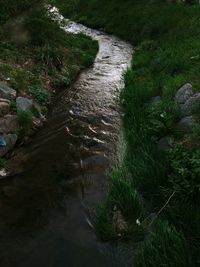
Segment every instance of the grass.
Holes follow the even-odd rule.
[[[136,255],[134,266],[143,266],[147,267],[156,266],[198,266],[200,262],[198,250],[200,246],[199,234],[200,228],[200,219],[198,215],[199,185],[199,132],[197,128],[194,135],[185,136],[176,132],[176,124],[179,119],[179,109],[174,102],[175,93],[182,85],[188,82],[192,84],[195,92],[199,92],[200,77],[199,73],[200,65],[200,23],[199,19],[200,9],[198,5],[189,5],[174,1],[155,0],[149,1],[125,0],[102,0],[100,5],[98,0],[67,0],[55,0],[56,4],[62,11],[64,15],[87,25],[116,35],[132,43],[135,47],[135,53],[131,67],[125,75],[126,86],[121,95],[121,103],[125,116],[123,117],[124,135],[127,145],[126,155],[123,164],[123,176],[120,170],[113,172],[110,182],[110,188],[107,199],[97,216],[97,230],[103,240],[134,240],[134,236],[128,233],[128,239],[126,234],[118,236],[113,226],[113,205],[117,205],[129,227],[135,224],[135,220],[141,212],[141,205],[138,209],[138,197],[142,202],[143,217],[145,222],[144,228],[145,238]],[[172,147],[170,151],[163,151],[157,146],[157,142],[164,136],[168,136],[172,142]],[[155,224],[159,218],[159,223],[151,227],[151,217],[158,213],[165,206]],[[160,95],[162,100],[159,104],[151,104],[151,98]],[[167,203],[171,193],[175,192],[173,198]]]
[[[135,259],[135,265],[133,266],[140,267],[153,267],[158,266],[163,267],[167,266],[168,267],[178,267],[180,266],[187,267],[191,266],[191,261],[188,247],[185,239],[182,234],[177,232],[175,228],[171,226],[167,222],[157,222],[157,225],[155,227],[155,232],[151,233],[148,239],[145,243],[143,247],[137,251]]]
[[[18,1],[8,0],[7,2],[0,0],[1,11],[0,18],[1,27],[0,28],[0,80],[4,82],[17,91],[17,96],[28,96],[32,98],[43,114],[47,115],[52,91],[58,92],[63,89],[66,89],[76,78],[82,69],[89,67],[94,61],[98,48],[98,43],[90,38],[82,34],[75,35],[65,32],[56,21],[53,21],[49,14],[45,5],[48,1],[26,0],[16,0]],[[19,122],[21,127],[19,135],[22,139],[24,135],[29,133],[35,112],[31,112],[18,114]],[[16,107],[16,103],[12,103],[12,113],[17,113]]]
[[[68,86],[75,78],[80,71],[82,69],[92,64],[98,48],[96,42],[90,40],[89,38],[82,35],[75,36],[68,34],[61,30],[60,32],[60,36],[65,37],[64,43],[60,43],[58,38],[58,44],[41,46],[26,44],[23,46],[19,46],[12,42],[8,41],[9,42],[0,41],[0,79],[6,81],[7,79],[11,87],[17,90],[18,94],[28,93],[30,89],[32,93],[38,96],[38,89],[33,93],[33,88],[39,88],[44,91],[51,92],[52,88],[57,89]],[[88,42],[88,47],[85,46]]]
[[[42,4],[36,5],[34,0],[30,1],[21,0],[15,1],[9,0],[10,5],[1,4],[6,13],[7,20],[0,16],[0,21],[3,25],[0,30],[0,79],[6,82],[12,87],[17,90],[18,95],[31,94],[40,105],[47,106],[47,94],[56,89],[64,88],[70,84],[77,76],[80,71],[92,64],[98,49],[98,44],[82,34],[77,35],[67,34],[64,30],[60,28],[58,24],[50,18],[46,9]],[[19,41],[14,36],[15,32],[19,33]]]
[[[97,232],[101,237],[104,241],[109,240],[117,240],[119,239],[128,241],[129,240],[134,239],[135,242],[139,242],[144,237],[145,229],[141,226],[137,226],[137,221],[142,221],[144,218],[144,209],[143,202],[139,195],[127,178],[127,174],[125,172],[115,169],[112,174],[110,180],[109,194],[105,202],[99,209],[99,210],[96,222],[96,228]],[[127,227],[121,230],[120,229],[120,223],[116,222],[115,215],[118,210],[122,215],[123,221],[127,223]]]
[[[32,127],[33,117],[33,113],[30,111],[22,111],[18,113],[18,120],[20,128],[18,133],[20,138],[22,138],[30,133]]]

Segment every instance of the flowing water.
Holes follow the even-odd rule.
[[[60,267],[65,266],[74,267],[93,266],[97,267],[124,266],[120,261],[123,257],[120,250],[111,245],[101,243],[98,239],[93,228],[95,209],[106,194],[109,168],[112,164],[118,141],[120,122],[120,117],[117,100],[123,84],[123,74],[130,63],[133,51],[130,45],[114,37],[72,22],[66,26],[66,31],[74,33],[83,32],[99,42],[99,51],[92,67],[82,72],[75,83],[57,96],[53,104],[52,114],[43,128],[34,135],[30,143],[16,152],[12,163],[18,174],[0,181],[0,267]]]

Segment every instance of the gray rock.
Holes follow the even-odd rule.
[[[152,97],[150,100],[151,105],[152,104],[156,104],[161,102],[162,101],[160,96],[154,96],[156,97]]]
[[[10,133],[16,133],[18,131],[19,127],[18,120],[16,115],[7,115],[1,118],[0,119],[0,132],[1,134]]]
[[[196,113],[199,113],[200,109],[200,93],[197,93],[195,94],[188,99],[184,104],[180,105],[181,115],[181,117],[189,116]]]
[[[171,148],[172,146],[172,138],[169,136],[164,136],[166,137],[162,137],[157,143],[159,149],[163,150],[167,150]]]
[[[188,133],[192,132],[193,129],[196,125],[197,127],[197,124],[194,118],[194,116],[189,116],[182,118],[178,123],[176,127],[178,130],[184,133]]]
[[[180,104],[184,104],[189,98],[193,96],[192,85],[189,83],[187,83],[181,87],[177,92],[175,98],[176,102]]]
[[[16,97],[16,91],[5,84],[6,83],[0,82],[0,96],[1,98],[5,98],[10,100],[14,100]]]
[[[4,156],[6,154],[11,150],[13,149],[17,141],[18,137],[16,134],[5,134],[1,136],[5,141],[6,145],[7,146],[4,146],[0,147],[0,157]]]
[[[17,97],[16,101],[17,111],[17,112],[26,111],[30,111],[32,109],[33,105],[33,100],[29,99],[25,97]]]
[[[5,114],[6,114],[10,111],[11,101],[6,99],[0,98],[0,111],[4,113]]]

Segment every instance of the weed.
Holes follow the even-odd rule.
[[[29,88],[28,92],[32,95],[41,106],[46,106],[49,100],[49,96],[47,92],[43,89],[38,86],[39,87],[35,86],[30,88]]]
[[[28,133],[29,133],[30,129],[31,129],[33,120],[33,116],[31,112],[27,111],[23,111],[18,113],[18,120],[20,127],[20,135],[24,135]]]
[[[151,233],[148,240],[146,240],[140,249],[137,253],[135,258],[135,262],[134,266],[139,267],[152,267],[159,266],[178,267],[180,266],[187,267],[191,266],[191,261],[186,242],[183,235],[175,230],[176,229],[167,222],[159,221],[156,226],[155,232]]]

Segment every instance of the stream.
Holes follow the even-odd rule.
[[[120,91],[124,87],[123,74],[130,64],[133,51],[131,45],[103,32],[90,29],[82,25],[70,22],[65,28],[66,31],[74,33],[83,33],[91,37],[99,42],[99,51],[92,67],[82,72],[75,83],[55,97],[50,117],[44,127],[34,135],[30,143],[19,149],[13,157],[13,168],[17,169],[19,173],[1,181],[0,190],[0,267],[6,267],[93,267],[122,267],[126,252],[113,245],[100,242],[95,233],[94,226],[95,211],[97,207],[104,198],[108,189],[108,175],[115,158],[121,124],[118,100]]]

